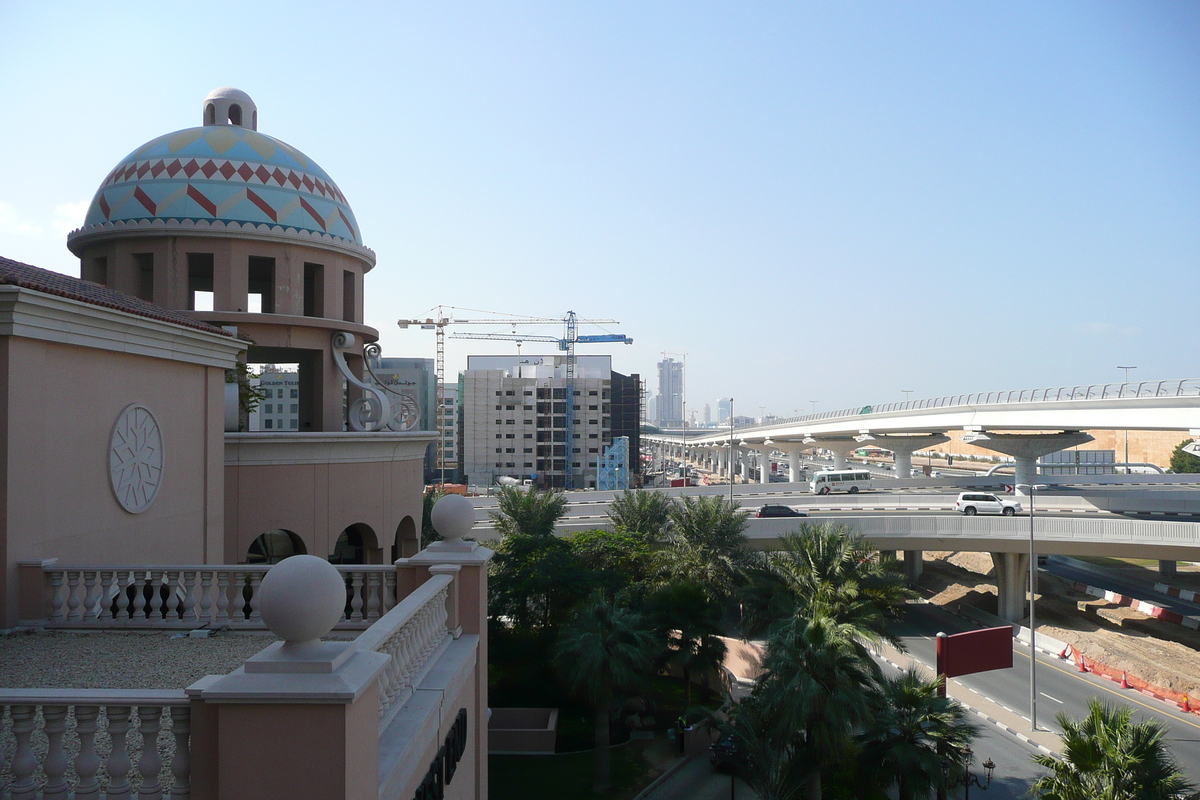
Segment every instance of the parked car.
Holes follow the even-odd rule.
[[[744,774],[750,766],[748,756],[740,751],[734,740],[728,736],[724,736],[710,746],[710,762],[714,771],[735,774]]]
[[[772,504],[774,505],[765,505],[760,508],[756,515],[758,518],[781,517],[807,517],[806,513],[798,511],[791,507],[784,505]]]
[[[1001,514],[1005,516],[1011,516],[1022,511],[1022,507],[1019,501],[1000,497],[992,493],[965,492],[959,494],[955,504],[955,510],[968,516],[979,514]]]

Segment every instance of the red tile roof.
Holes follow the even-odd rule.
[[[183,314],[172,311],[105,286],[36,267],[0,256],[0,285],[6,284],[67,298],[89,304],[208,332],[231,336],[229,332]]]

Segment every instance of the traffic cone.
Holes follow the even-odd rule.
[[[1123,670],[1120,684],[1120,688],[1125,689],[1129,689],[1131,687],[1127,679],[1127,673]]]
[[[1064,648],[1059,655],[1059,659],[1068,659],[1071,647],[1069,644],[1064,646]]]
[[[1182,710],[1186,713],[1191,713],[1192,709],[1189,702],[1187,694],[1183,695]]]

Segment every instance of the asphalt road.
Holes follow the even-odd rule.
[[[1038,652],[1037,683],[1037,719],[1040,727],[1059,733],[1061,729],[1054,717],[1061,712],[1076,720],[1086,715],[1089,701],[1093,698],[1112,704],[1125,704],[1134,709],[1134,721],[1153,719],[1165,725],[1168,731],[1166,740],[1183,771],[1193,781],[1200,782],[1200,717],[1184,713],[1173,706],[1131,690],[1122,690],[1116,683],[1077,671],[1072,663]],[[1029,682],[1030,654],[1028,648],[1014,643],[1014,668],[964,676],[955,680],[1013,711],[1027,721],[1029,717]],[[907,618],[895,629],[912,656],[932,668],[935,661],[935,636],[938,631],[955,633],[979,627],[936,606],[922,604],[911,606]]]

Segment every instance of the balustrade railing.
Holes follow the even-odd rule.
[[[1131,398],[1200,396],[1200,379],[1173,380],[1085,385],[1026,390],[1013,390],[954,395],[935,398],[862,406],[846,409],[777,419],[765,425],[752,425],[735,428],[736,431],[767,430],[782,425],[823,421],[871,414],[977,405],[1085,400],[1124,399]],[[705,430],[699,435],[709,435],[712,431]]]
[[[442,574],[431,577],[357,638],[358,649],[383,653],[392,658],[379,677],[379,726],[382,731],[398,710],[411,696],[415,687],[437,653],[449,640],[447,599],[454,576]]]
[[[260,583],[270,566],[264,565],[63,566],[54,565],[42,566],[47,601],[45,627],[98,628],[265,628],[260,615]],[[361,629],[369,627],[396,606],[397,572],[392,565],[339,565],[347,586],[346,613],[337,628]]]
[[[190,703],[184,691],[41,689],[3,689],[0,698],[0,798],[15,800],[86,798],[113,800],[136,797],[148,800],[191,797]]]

